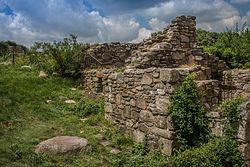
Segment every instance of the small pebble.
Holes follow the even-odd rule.
[[[76,104],[76,101],[72,100],[65,100],[65,103],[68,104]]]

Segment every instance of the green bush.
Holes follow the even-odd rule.
[[[219,106],[219,110],[223,119],[224,126],[223,133],[226,137],[233,138],[235,140],[238,129],[241,118],[240,116],[240,112],[239,105],[243,103],[244,99],[242,98],[238,98],[236,99],[230,99],[225,101]]]
[[[198,93],[196,89],[196,85],[194,81],[195,75],[189,74],[185,79],[180,88],[176,90],[170,98],[171,105],[170,106],[170,110],[176,129],[177,138],[180,145],[180,150],[184,150],[190,147],[195,146],[207,141],[208,133],[209,135],[208,120],[206,114],[203,108],[200,104],[198,97]]]
[[[85,99],[80,99],[82,100],[78,102],[77,105],[72,108],[72,112],[73,111],[80,115],[78,116],[85,117],[93,114],[97,114],[100,113],[104,111],[104,105],[102,101],[101,100],[97,100],[87,99],[83,98]]]
[[[53,72],[57,72],[64,76],[74,77],[78,77],[80,73],[81,68],[81,64],[83,60],[83,53],[85,49],[89,47],[89,45],[87,44],[83,44],[77,43],[77,37],[71,34],[70,38],[66,38],[62,41],[51,43],[35,43],[35,45],[31,48],[30,55],[30,62],[38,66],[38,68],[42,69],[51,73]]]
[[[146,143],[145,141],[144,143],[136,144],[131,151],[116,155],[112,161],[110,166],[117,167],[163,167],[168,166],[168,157],[163,156],[159,151],[150,151],[147,146]]]
[[[212,140],[208,143],[201,146],[202,147],[188,149],[171,158],[170,162],[171,166],[176,167],[239,167],[244,166],[243,163],[244,162],[240,152],[238,148],[237,142],[231,139],[227,139],[220,138]]]

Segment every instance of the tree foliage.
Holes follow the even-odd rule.
[[[240,31],[237,25],[236,26],[235,30],[226,30],[228,31],[218,33],[214,32],[210,32],[200,29],[197,30],[197,37],[198,45],[202,47],[207,52],[211,54],[213,54],[217,56],[221,59],[225,61],[229,68],[250,68],[250,30],[243,27]]]

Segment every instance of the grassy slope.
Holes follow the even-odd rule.
[[[38,72],[34,70],[29,71],[9,66],[0,66],[0,166],[49,166],[107,166],[113,157],[109,152],[110,148],[105,148],[99,144],[95,134],[102,133],[107,139],[111,140],[112,145],[121,149],[128,149],[131,144],[131,140],[124,137],[105,120],[102,112],[90,115],[88,120],[84,122],[79,119],[83,118],[81,111],[77,113],[73,111],[78,105],[66,105],[63,100],[58,97],[62,96],[79,101],[83,98],[82,97],[79,90],[75,91],[69,89],[75,85],[72,81],[60,78],[48,78],[46,79],[38,78]],[[34,147],[41,141],[59,135],[74,135],[87,138],[91,143],[93,149],[92,152],[83,154],[62,156],[50,155],[39,155],[34,153]],[[47,104],[45,100],[52,100],[52,103]]]

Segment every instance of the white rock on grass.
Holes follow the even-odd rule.
[[[31,70],[31,66],[25,65],[20,67],[22,68],[21,69]]]
[[[52,103],[52,100],[46,100],[47,105],[48,104]]]
[[[36,146],[35,151],[37,153],[43,153],[62,154],[68,154],[72,153],[85,152],[89,150],[90,148],[90,146],[88,140],[84,138],[82,138],[75,136],[58,136],[44,141],[40,143]]]
[[[110,153],[113,154],[118,154],[122,152],[118,149],[114,148],[110,150]]]
[[[41,78],[45,78],[48,77],[48,73],[47,75],[44,71],[40,71],[39,73],[39,77]]]
[[[65,103],[68,104],[76,104],[76,101],[72,100],[65,100]]]

